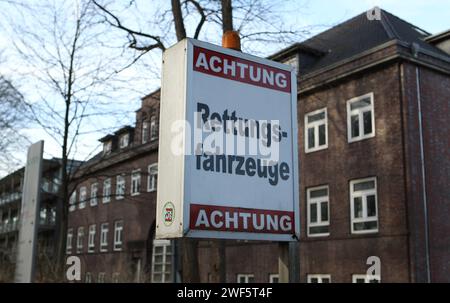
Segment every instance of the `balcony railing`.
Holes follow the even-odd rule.
[[[10,232],[17,231],[19,227],[19,221],[14,221],[12,222],[8,222],[0,223],[0,232],[1,234]]]
[[[5,194],[1,196],[0,197],[0,205],[1,205],[18,201],[20,201],[22,197],[22,193],[20,192],[14,192],[9,194]]]

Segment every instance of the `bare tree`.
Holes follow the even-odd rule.
[[[14,154],[21,148],[26,141],[26,139],[21,132],[21,128],[25,125],[26,119],[25,115],[26,107],[23,96],[9,80],[0,75],[0,171],[6,172],[14,169],[20,160],[16,158]]]
[[[151,4],[159,3],[152,16],[145,14],[144,22],[137,22],[136,14],[132,14],[133,19],[129,19],[129,11],[135,10],[139,11],[143,7],[139,1],[131,1],[125,6],[120,7],[108,1],[93,0],[100,13],[104,18],[105,23],[125,34],[128,47],[141,52],[136,58],[135,62],[151,51],[158,50],[163,51],[170,45],[187,37],[214,42],[220,41],[223,31],[238,30],[241,35],[244,47],[248,45],[247,51],[259,54],[256,50],[262,48],[266,50],[267,42],[280,46],[301,38],[308,33],[307,29],[297,29],[287,26],[277,9],[291,1],[241,0],[176,0],[166,1],[155,1]],[[199,282],[199,274],[197,254],[197,241],[183,239],[182,243],[183,257],[183,282]],[[213,251],[211,261],[213,282],[225,282],[225,241],[217,241],[212,243]]]
[[[114,103],[110,102],[114,97],[119,98],[118,90],[127,95],[131,90],[121,74],[134,60],[134,54],[124,54],[122,48],[112,48],[107,46],[107,41],[115,38],[108,31],[96,11],[92,1],[37,1],[33,2],[16,0],[6,2],[10,13],[14,7],[20,6],[20,10],[13,16],[5,16],[4,26],[9,30],[11,41],[21,63],[18,74],[22,68],[24,80],[36,85],[34,89],[29,88],[27,95],[28,110],[36,124],[60,147],[61,163],[61,185],[59,195],[60,202],[57,209],[57,231],[55,272],[63,279],[63,270],[65,266],[65,251],[68,216],[68,201],[72,190],[70,184],[75,172],[72,161],[81,145],[85,144],[82,138],[109,128],[102,124],[102,117],[106,116],[108,120],[116,118],[115,122],[108,125],[114,127],[125,124],[127,115],[132,112],[126,104],[120,105],[116,99]],[[133,95],[136,98],[144,93],[140,91]],[[130,76],[127,81],[134,80]]]

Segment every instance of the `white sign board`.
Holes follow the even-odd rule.
[[[293,67],[187,38],[166,51],[163,60],[163,79],[161,95],[158,191],[156,238],[172,238],[183,237],[283,241],[295,241],[299,236],[300,225],[299,218],[297,133],[297,90],[296,75]]]
[[[44,141],[39,141],[29,147],[27,157],[23,187],[19,231],[18,251],[15,275],[15,281],[18,283],[28,283],[33,282],[35,261],[35,253],[37,241],[38,217],[40,205],[40,189],[42,168],[42,164]]]

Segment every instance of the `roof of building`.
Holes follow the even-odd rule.
[[[381,19],[377,20],[370,20],[365,12],[351,19],[294,46],[294,47],[312,50],[316,50],[315,59],[303,69],[303,73],[312,72],[331,65],[369,50],[392,40],[398,40],[408,44],[417,44],[422,48],[437,54],[449,57],[450,56],[433,45],[424,40],[432,34],[412,24],[407,22],[384,10],[380,10]],[[293,45],[269,58],[281,61],[287,50],[292,49]],[[311,50],[307,54],[312,55]]]

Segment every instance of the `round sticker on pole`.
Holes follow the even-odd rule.
[[[169,202],[168,202],[164,205],[163,210],[163,214],[164,224],[167,226],[169,226],[173,223],[174,219],[174,207],[173,203]]]

